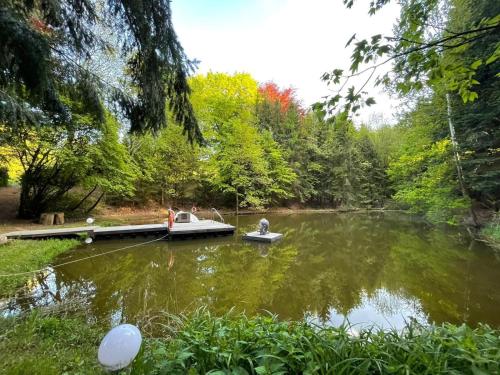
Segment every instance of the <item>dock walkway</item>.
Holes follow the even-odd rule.
[[[4,234],[4,236],[10,239],[30,239],[61,238],[76,237],[80,235],[86,235],[95,239],[104,238],[129,237],[142,236],[167,236],[168,239],[178,239],[194,237],[200,237],[226,235],[230,235],[234,234],[235,228],[234,226],[211,220],[200,220],[199,222],[191,223],[174,223],[173,228],[169,230],[167,224],[126,225],[105,227],[95,226],[89,226],[35,230],[17,231]]]

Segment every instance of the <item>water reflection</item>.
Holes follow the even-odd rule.
[[[415,319],[421,322],[467,322],[473,325],[482,322],[500,326],[500,263],[492,251],[480,244],[473,243],[455,230],[432,228],[405,215],[376,213],[372,214],[331,214],[267,215],[274,231],[284,233],[284,240],[274,244],[244,243],[237,237],[176,242],[163,241],[56,268],[32,281],[30,293],[10,302],[7,311],[14,312],[34,306],[51,304],[61,300],[76,300],[96,319],[114,324],[125,321],[134,322],[138,317],[162,312],[181,313],[206,305],[216,314],[224,313],[234,306],[237,310],[253,314],[268,310],[286,319],[310,318],[321,324],[340,324],[346,319],[355,324],[375,324],[385,327],[401,327],[406,320]],[[58,262],[75,259],[129,245],[130,241],[99,241],[65,254]],[[260,216],[239,217],[239,232],[253,229]]]

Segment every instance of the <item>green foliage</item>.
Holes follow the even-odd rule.
[[[400,3],[400,15],[394,30],[394,35],[384,36],[378,34],[366,39],[357,39],[355,33],[349,40],[345,47],[352,46],[351,63],[347,75],[339,68],[323,75],[322,79],[329,84],[340,85],[339,93],[327,99],[318,106],[333,114],[341,104],[345,111],[357,112],[363,105],[370,106],[376,101],[372,98],[364,99],[363,87],[373,78],[376,84],[390,87],[403,96],[413,91],[420,91],[426,87],[440,85],[453,92],[458,92],[464,103],[472,102],[478,98],[477,87],[480,83],[476,75],[486,63],[491,64],[498,62],[498,53],[500,22],[500,9],[498,2],[489,0],[478,2],[466,0],[455,0],[446,5],[436,0],[411,0]],[[481,48],[485,54],[472,60],[460,58],[476,48]],[[391,0],[371,2],[369,13],[373,15]],[[361,87],[347,86],[348,79],[364,75]],[[392,70],[387,73],[381,73],[378,67],[392,62]],[[353,6],[354,0],[345,0],[344,4],[348,7]],[[446,55],[454,55],[447,59]]]
[[[27,126],[17,129],[5,126],[0,129],[0,143],[7,144],[24,169],[21,179],[21,192],[19,216],[25,218],[35,217],[66,195],[70,190],[80,184],[86,187],[95,187],[100,189],[101,197],[106,193],[113,194],[121,197],[131,195],[133,191],[133,183],[135,172],[131,165],[128,153],[118,138],[118,122],[110,115],[106,113],[104,122],[100,124],[85,114],[73,117],[73,122],[58,126]],[[72,106],[76,107],[80,104],[67,100]]]
[[[0,373],[5,374],[38,374],[42,375],[57,374],[105,374],[104,370],[97,361],[97,347],[104,334],[104,330],[95,323],[85,321],[84,317],[78,316],[71,317],[63,316],[56,316],[35,310],[27,316],[0,318],[0,329],[2,336],[0,343],[0,350],[2,354],[2,360],[0,364]]]
[[[210,190],[219,191],[235,199],[237,208],[242,207],[262,207],[268,204],[290,196],[291,185],[295,178],[295,174],[286,163],[280,146],[273,138],[269,132],[259,130],[256,125],[258,121],[255,109],[258,97],[257,83],[250,75],[241,73],[230,76],[222,73],[210,73],[205,76],[192,77],[191,83],[193,90],[192,101],[208,142],[207,146],[203,151],[206,160],[202,164],[202,173],[204,177],[204,185]]]
[[[481,230],[481,234],[486,241],[496,248],[500,248],[500,216],[497,212],[492,220]]]
[[[174,319],[180,326],[169,340],[161,339],[149,340],[139,358],[133,363],[132,374],[190,373],[197,374],[205,373],[218,374],[235,373],[239,374],[332,373],[398,373],[431,373],[452,372],[469,374],[494,373],[499,370],[498,360],[500,343],[498,332],[484,325],[473,330],[465,326],[446,325],[439,327],[423,327],[416,324],[409,325],[402,331],[380,331],[376,329],[365,329],[356,334],[356,327],[322,328],[303,322],[282,322],[271,316],[250,318],[243,316],[232,316],[214,317],[202,312],[189,317]]]
[[[237,120],[230,121],[232,122],[225,123],[221,130],[222,135],[219,141],[215,154],[211,160],[211,164],[210,169],[212,170],[210,182],[222,191],[233,195],[236,199],[236,207],[262,207],[266,202],[266,189],[272,182],[269,177],[263,150],[259,143],[260,137],[255,127]]]
[[[141,135],[131,136],[126,140],[134,164],[140,172],[136,184],[136,193],[135,198],[143,202],[149,199],[157,200],[163,205],[165,199],[178,201],[186,198],[190,198],[200,181],[199,158],[199,148],[189,143],[182,133],[182,128],[177,125],[173,125],[159,132],[156,136],[150,133]]]
[[[16,240],[0,246],[0,275],[30,271],[44,266],[59,254],[77,246],[79,242],[75,240],[46,240],[40,241],[20,240]],[[5,297],[14,293],[20,285],[34,275],[28,275],[14,276],[0,278],[0,296]]]
[[[454,61],[458,64],[469,65],[474,69],[474,94],[478,95],[477,99],[464,105],[458,95],[451,96],[452,120],[455,126],[467,190],[470,196],[487,207],[498,209],[500,201],[500,128],[499,124],[500,108],[500,80],[495,76],[500,69],[500,61],[489,55],[497,53],[500,43],[500,38],[498,33],[485,38],[480,42],[469,46],[463,51],[449,51],[445,57],[445,62]],[[466,29],[470,25],[488,17],[493,17],[500,13],[500,7],[497,2],[483,1],[473,2],[466,0],[458,1],[450,16],[450,26],[460,30]]]
[[[241,374],[294,373],[409,373],[417,374],[451,372],[465,374],[497,373],[499,369],[498,359],[500,343],[499,332],[483,324],[474,329],[463,326],[448,325],[425,327],[410,323],[403,331],[381,331],[374,329],[364,329],[357,332],[356,327],[323,328],[304,322],[282,322],[271,316],[249,317],[231,314],[216,318],[202,311],[186,317],[171,316],[164,334],[156,338],[145,338],[142,349],[127,373],[136,374],[199,374],[206,373],[219,374],[236,373]],[[0,345],[3,355],[0,371],[7,374],[29,373],[34,374],[87,373],[99,374],[105,372],[96,359],[96,350],[105,331],[94,323],[86,322],[82,316],[68,317],[34,311],[26,317],[0,318],[0,327],[4,335]]]
[[[454,176],[454,166],[452,160],[450,141],[446,139],[435,143],[420,152],[416,152],[409,155],[403,155],[397,160],[390,164],[389,174],[396,185],[395,200],[409,206],[411,211],[427,216],[432,222],[449,221],[455,223],[464,214],[464,210],[469,206],[466,199],[460,196]]]
[[[408,115],[398,127],[398,132],[402,138],[399,149],[395,151],[389,164],[387,172],[395,190],[394,199],[413,212],[423,215],[433,222],[440,222],[447,221],[456,223],[464,213],[470,203],[461,195],[456,174],[456,165],[453,158],[451,142],[447,137],[446,126],[446,118],[442,118],[445,111],[444,103],[440,97],[435,96],[431,101],[422,100],[414,111]]]
[[[73,1],[58,0],[43,3],[27,1],[3,1],[0,15],[0,121],[10,127],[15,128],[27,123],[34,124],[43,121],[52,126],[70,121],[74,116],[74,109],[65,103],[66,96],[82,104],[82,109],[99,121],[103,121],[104,103],[121,105],[124,115],[130,122],[132,131],[158,130],[167,123],[166,108],[167,104],[177,123],[181,124],[190,141],[201,141],[201,134],[189,100],[190,89],[187,82],[187,75],[194,69],[194,63],[187,58],[174,30],[171,18],[170,2],[166,0],[149,0],[145,2],[130,0],[113,0],[97,3],[79,0]],[[128,64],[123,73],[129,78],[121,81],[120,86],[110,84],[107,79],[92,70],[91,65],[103,62],[98,60],[101,55],[119,54]],[[113,39],[107,38],[107,32],[121,36]]]

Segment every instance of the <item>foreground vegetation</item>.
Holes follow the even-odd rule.
[[[356,327],[321,328],[305,322],[282,322],[271,316],[248,318],[243,315],[230,315],[214,317],[204,311],[185,317],[168,316],[167,322],[154,337],[145,338],[141,352],[132,365],[130,374],[202,374],[206,373],[227,374],[341,373],[350,374],[368,373],[419,374],[455,373],[466,374],[494,374],[500,372],[500,332],[483,325],[474,329],[464,326],[445,325],[438,327],[423,327],[413,323],[400,332],[393,331],[385,332],[374,329],[363,329],[356,333]],[[104,330],[94,323],[90,323],[82,317],[67,318],[56,315],[34,312],[25,317],[0,319],[0,330],[4,333],[0,345],[3,358],[0,369],[3,374],[101,373],[96,357],[98,345],[104,334]]]
[[[53,239],[49,240],[22,240],[10,241],[6,244],[0,246],[0,272],[2,275],[26,272],[38,269],[47,265],[54,258],[58,255],[76,246],[80,243],[78,240],[58,240]],[[13,294],[22,283],[34,275],[26,274],[28,275],[19,275],[8,277],[0,277],[0,297],[4,297]]]
[[[35,311],[25,317],[19,318],[0,318],[0,330],[1,334],[0,347],[2,358],[0,365],[0,373],[5,374],[92,374],[105,373],[96,360],[98,345],[104,334],[104,330],[93,324],[89,324],[81,317],[55,316],[48,314],[43,314],[39,311]]]

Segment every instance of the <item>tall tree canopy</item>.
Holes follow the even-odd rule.
[[[488,1],[476,7],[474,2],[466,0],[451,1],[445,0],[405,0],[398,3],[401,7],[400,17],[394,29],[394,35],[385,36],[377,34],[365,39],[358,39],[356,32],[348,41],[346,47],[353,45],[349,70],[335,69],[322,75],[322,79],[332,86],[337,86],[337,93],[318,105],[332,113],[336,112],[340,104],[347,111],[357,112],[362,106],[375,104],[375,100],[370,97],[366,98],[364,88],[373,79],[376,85],[381,84],[392,88],[403,95],[420,90],[430,85],[441,84],[449,91],[459,93],[464,103],[475,100],[478,95],[474,87],[479,83],[476,76],[479,68],[497,62],[500,58],[500,6],[498,2]],[[460,55],[486,41],[492,46],[481,57],[473,61],[461,59],[443,59],[443,54],[456,52]],[[370,2],[369,12],[372,16],[392,0],[379,0]],[[449,21],[453,16],[453,10],[468,8],[468,13],[463,13],[458,24]],[[388,73],[381,72],[380,68],[387,63],[392,63],[392,68]],[[362,81],[361,85],[351,85],[352,80],[360,77]],[[344,4],[349,8],[353,6],[355,0],[344,0]],[[496,67],[496,78],[500,74]]]
[[[24,123],[38,123],[43,116],[45,123],[56,124],[71,121],[73,113],[62,98],[67,97],[80,102],[84,109],[102,123],[104,117],[103,102],[118,104],[129,121],[131,131],[157,130],[167,124],[166,107],[167,103],[177,122],[181,124],[190,141],[201,140],[201,134],[189,100],[190,90],[186,78],[194,65],[186,56],[178,40],[172,24],[169,0],[117,0],[97,1],[75,0],[36,1],[22,0],[0,0],[0,121],[8,126],[18,126]],[[119,54],[126,62],[126,84],[117,87],[86,67],[96,54],[96,50]],[[97,27],[103,27],[119,37],[115,44],[105,40],[102,32],[96,32]]]

